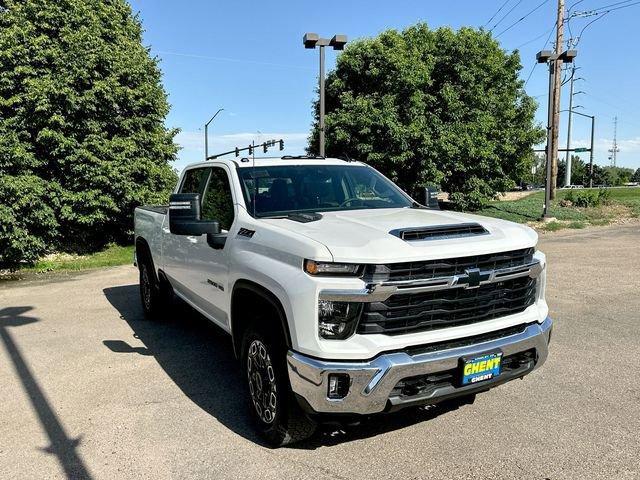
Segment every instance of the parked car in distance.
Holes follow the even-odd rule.
[[[536,248],[537,234],[529,227],[502,220],[422,206],[376,170],[361,162],[304,157],[216,160],[190,165],[183,171],[168,206],[144,206],[135,209],[135,242],[142,308],[149,319],[171,314],[166,302],[175,294],[228,333],[243,370],[240,380],[246,384],[247,401],[257,429],[270,444],[277,446],[299,441],[311,435],[319,421],[353,421],[365,416],[439,402],[472,403],[477,394],[527,375],[546,361],[552,326],[546,299],[546,257]],[[216,395],[225,395],[224,386]]]

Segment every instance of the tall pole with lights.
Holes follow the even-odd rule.
[[[319,156],[325,157],[325,56],[324,47],[330,46],[335,50],[343,50],[344,46],[347,42],[347,35],[334,35],[331,39],[321,38],[315,33],[306,33],[303,38],[303,43],[306,49],[313,49],[319,46],[319,138]]]
[[[557,89],[556,81],[558,64],[567,63],[572,63],[577,54],[577,50],[568,50],[559,54],[546,50],[537,53],[536,58],[539,63],[547,63],[549,66],[549,84],[548,119],[547,129],[546,166],[546,174],[545,197],[543,212],[543,220],[548,218],[548,212],[550,205],[552,194],[553,186],[552,182],[554,178],[553,170],[554,144],[553,146],[554,128],[557,133],[557,126],[556,122],[559,117],[559,109],[556,116],[555,105],[555,93]],[[555,146],[557,151],[557,143]]]
[[[205,160],[209,159],[208,158],[208,127],[211,122],[215,119],[217,115],[223,111],[224,111],[224,108],[220,108],[211,118],[208,122],[205,123],[204,135],[205,145]]]

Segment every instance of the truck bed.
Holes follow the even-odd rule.
[[[138,238],[142,238],[147,243],[154,260],[154,265],[155,269],[161,268],[162,256],[161,241],[162,233],[162,229],[168,210],[168,205],[145,205],[136,208],[134,212],[135,238],[137,243]]]

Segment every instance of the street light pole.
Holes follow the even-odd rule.
[[[537,63],[547,63],[549,67],[549,83],[548,116],[546,156],[547,163],[546,168],[545,200],[543,208],[543,220],[548,219],[548,211],[550,206],[550,202],[554,195],[555,188],[553,182],[555,181],[554,168],[554,152],[557,151],[557,120],[559,117],[559,109],[556,111],[559,99],[559,94],[557,90],[558,73],[557,69],[564,63],[572,63],[578,51],[570,50],[560,53],[555,53],[551,51],[544,50],[537,53],[536,57]]]
[[[320,45],[319,48],[319,111],[319,154],[321,157],[325,157],[325,49],[324,45]]]
[[[335,50],[343,50],[344,46],[347,42],[347,35],[334,35],[331,39],[321,38],[315,33],[306,33],[303,38],[303,43],[306,49],[313,49],[319,46],[319,113],[319,156],[325,157],[325,46],[331,46]]]
[[[224,108],[220,108],[211,118],[208,122],[205,123],[204,139],[205,141],[205,160],[209,159],[208,158],[208,127],[211,122],[215,119],[218,114],[224,110]]]
[[[589,187],[592,188],[593,184],[593,171],[594,149],[594,143],[595,121],[595,115],[588,115],[574,110],[568,112],[579,115],[591,119],[591,125],[590,146],[589,153],[590,151],[589,170]],[[580,151],[587,151],[584,149],[574,149]],[[581,106],[579,105],[573,108],[580,108]],[[567,151],[570,151],[570,148],[567,148]]]
[[[555,61],[549,61],[549,83],[548,114],[547,135],[546,168],[545,197],[543,211],[543,219],[548,218],[548,210],[550,205],[551,197],[552,167],[552,128],[554,116],[553,101],[554,101],[552,92],[554,92],[555,72]]]

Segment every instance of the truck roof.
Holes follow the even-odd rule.
[[[355,161],[347,161],[342,159],[332,158],[318,158],[299,156],[285,156],[283,157],[256,157],[255,161],[250,157],[222,158],[212,160],[193,163],[186,166],[185,168],[190,168],[196,166],[200,166],[209,165],[213,163],[224,163],[230,166],[241,168],[253,167],[254,166],[258,167],[286,165],[365,165],[361,162]]]

